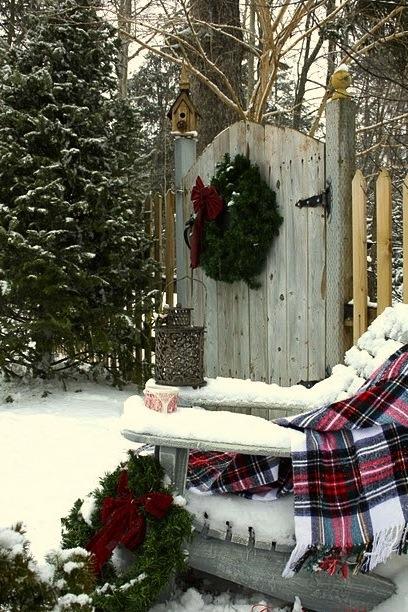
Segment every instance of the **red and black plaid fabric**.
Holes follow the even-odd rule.
[[[189,488],[205,494],[226,493],[234,493],[249,498],[259,495],[269,494],[268,497],[278,497],[292,490],[292,481],[291,477],[292,471],[290,459],[280,459],[269,456],[245,455],[237,453],[229,453],[190,451],[188,470],[188,484]]]
[[[248,497],[275,490],[277,496],[291,490],[293,477],[296,540],[297,544],[284,574],[290,576],[301,567],[307,558],[320,559],[328,554],[343,559],[359,552],[358,564],[361,571],[367,571],[388,558],[392,552],[407,552],[408,496],[408,344],[393,354],[370,378],[354,397],[292,417],[276,420],[278,424],[303,431],[305,435],[291,451],[292,470],[288,463],[273,457],[259,457],[218,453],[192,453],[188,474],[190,485],[196,490],[207,493],[239,493]]]

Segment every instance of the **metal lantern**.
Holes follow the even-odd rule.
[[[162,385],[189,386],[197,387],[205,385],[204,376],[204,327],[191,325],[191,309],[179,306],[168,308],[165,316],[161,319],[161,323],[155,327],[155,382]]]

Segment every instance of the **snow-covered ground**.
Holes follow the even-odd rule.
[[[120,391],[106,386],[80,382],[68,382],[66,391],[55,385],[6,385],[0,381],[0,526],[6,527],[21,521],[25,523],[34,554],[40,561],[46,552],[60,544],[60,518],[68,513],[76,498],[84,496],[98,484],[99,477],[116,466],[125,456],[132,444],[120,436],[120,417],[125,399],[135,394],[135,389]],[[254,607],[262,599],[252,596],[222,594],[215,596],[201,594],[192,588],[185,593],[176,595],[173,602],[152,608],[152,612],[246,612],[262,610],[262,606]],[[378,612],[400,612],[408,609],[408,566],[406,560],[397,559],[386,565],[385,572],[397,581],[399,594],[378,608]]]

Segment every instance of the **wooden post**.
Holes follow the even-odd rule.
[[[352,224],[353,246],[353,342],[356,343],[361,334],[367,330],[367,299],[368,291],[367,268],[367,209],[366,182],[361,170],[357,170],[352,183]]]
[[[348,97],[328,101],[326,108],[326,179],[330,190],[331,210],[327,217],[326,236],[326,272],[327,276],[326,313],[326,369],[330,371],[333,366],[343,361],[344,354],[353,341],[344,324],[344,307],[352,297],[352,181],[355,170],[355,118],[356,108],[354,102]]]
[[[169,306],[173,306],[174,290],[175,255],[175,221],[174,217],[175,209],[175,199],[174,192],[168,189],[166,196],[165,205],[166,227],[165,267],[166,297],[166,302]]]
[[[408,304],[408,173],[404,180],[403,189],[403,302]]]
[[[387,306],[392,305],[392,218],[391,179],[389,173],[386,169],[382,169],[376,182],[376,200],[377,224],[377,315],[381,314]]]
[[[161,265],[162,263],[162,198],[162,194],[156,193],[154,197],[154,237],[155,241],[154,246],[154,256],[156,261]]]
[[[189,273],[189,253],[186,245],[184,241],[184,227],[189,215],[185,212],[185,199],[183,179],[188,170],[196,159],[196,151],[197,139],[178,136],[175,141],[175,172],[176,200],[176,251],[177,273],[177,302],[185,306],[189,306],[191,301],[189,280],[186,278]]]
[[[145,379],[149,377],[152,363],[152,332],[153,310],[153,305],[151,297],[148,296],[144,299],[148,300],[148,304],[145,303],[144,314],[144,318],[142,328],[142,343],[144,351],[144,370],[143,375]],[[147,196],[144,205],[144,218],[146,235],[151,239],[153,235],[152,228],[153,198],[151,194]],[[152,259],[154,256],[154,244],[153,243],[148,254]],[[152,288],[153,283],[153,279],[150,280],[149,293]]]
[[[176,214],[176,250],[177,272],[177,302],[185,306],[189,306],[191,301],[188,278],[189,270],[189,260],[188,251],[184,241],[184,229],[189,213],[185,208],[185,199],[183,179],[189,169],[196,160],[197,128],[198,114],[190,96],[190,87],[189,78],[183,65],[180,77],[180,93],[169,111],[168,116],[172,123],[172,134],[175,138],[175,180],[176,196],[175,200]]]

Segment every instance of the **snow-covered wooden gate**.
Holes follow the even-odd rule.
[[[287,385],[324,378],[328,364],[326,340],[331,323],[327,319],[326,247],[327,229],[327,216],[323,207],[297,207],[297,202],[325,191],[325,144],[292,129],[268,125],[239,122],[220,133],[191,167],[182,180],[184,221],[189,218],[191,211],[191,190],[199,174],[207,185],[215,171],[215,165],[228,151],[232,157],[238,153],[246,155],[259,166],[261,174],[275,192],[283,221],[279,235],[274,242],[261,278],[261,289],[251,290],[243,281],[230,284],[211,280],[200,269],[194,270],[193,278],[202,282],[185,283],[188,288],[186,301],[194,307],[193,319],[195,324],[206,324],[205,357],[206,375],[248,378]],[[183,278],[191,277],[187,250],[181,259],[178,255],[177,283]],[[331,288],[334,310],[344,308],[336,294],[338,283],[335,278]],[[336,214],[333,214],[331,231],[336,239]],[[177,230],[179,236],[178,249],[188,247],[180,247],[180,225]],[[333,258],[328,257],[329,268],[333,266]],[[338,327],[335,317],[331,328]]]

